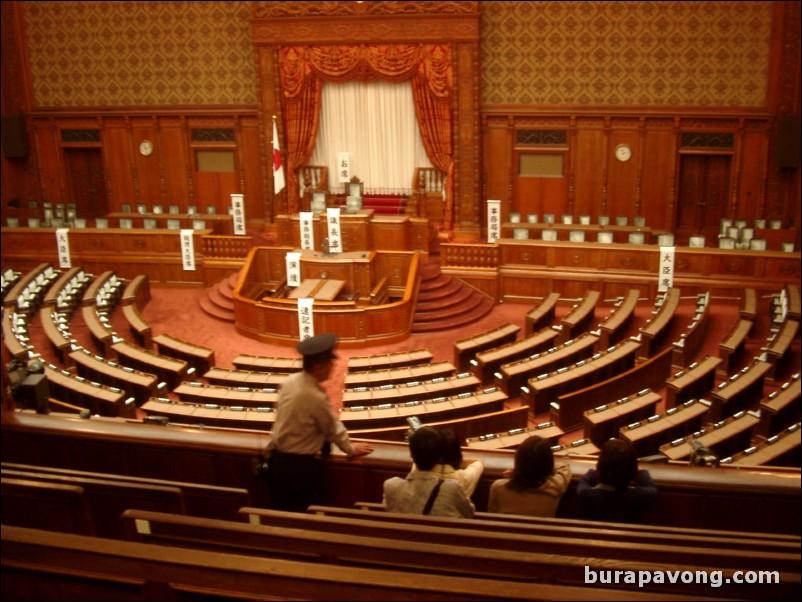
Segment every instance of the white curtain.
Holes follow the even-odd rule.
[[[330,191],[342,193],[345,185],[339,182],[338,153],[347,152],[350,156],[350,173],[362,181],[364,194],[410,194],[412,190],[414,168],[432,166],[425,152],[416,119],[410,82],[397,83],[348,81],[344,83],[323,83],[319,133],[309,164],[328,166]]]

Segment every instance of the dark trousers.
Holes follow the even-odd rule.
[[[289,454],[273,450],[268,469],[268,481],[273,509],[298,512],[305,512],[308,506],[321,503],[322,497],[322,471],[321,462],[316,456],[308,455]]]

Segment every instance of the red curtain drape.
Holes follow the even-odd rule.
[[[365,81],[380,79],[392,82],[411,80],[417,120],[426,152],[434,166],[447,174],[444,219],[449,230],[452,219],[452,146],[453,114],[452,110],[453,78],[452,50],[449,44],[389,44],[375,45],[294,46],[279,48],[279,69],[282,99],[284,108],[287,161],[288,212],[297,213],[300,204],[298,177],[298,170],[307,164],[313,151],[319,125],[322,81],[341,82],[355,79]]]

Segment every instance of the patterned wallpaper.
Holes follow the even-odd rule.
[[[40,1],[25,3],[25,21],[35,100],[39,107],[79,106],[202,105],[256,103],[257,97],[254,57],[250,28],[251,9],[248,2],[212,1],[208,2],[154,1],[141,2]]]
[[[528,104],[761,107],[765,101],[771,22],[771,2],[648,1],[628,2],[481,2],[482,104]],[[198,105],[252,104],[257,102],[256,77],[250,31],[251,3],[241,1],[179,2],[66,2],[25,2],[26,31],[36,105],[43,107]]]
[[[481,2],[482,104],[600,104],[611,105],[759,107],[765,104],[771,24],[771,2],[658,1],[654,2]]]

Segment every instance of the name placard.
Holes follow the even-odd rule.
[[[500,207],[500,200],[487,200],[487,222],[488,226],[487,231],[487,243],[495,243],[500,237],[501,230]]]
[[[328,252],[333,253],[340,253],[342,250],[341,229],[340,218],[340,208],[327,208],[327,226]]]
[[[300,261],[301,254],[298,252],[288,252],[286,255],[286,271],[287,285],[294,287],[300,285],[301,280]]]
[[[673,287],[673,281],[675,261],[675,247],[660,247],[660,256],[659,275],[658,292],[664,292]]]
[[[195,271],[194,242],[193,233],[194,235],[194,230],[190,229],[182,229],[180,232],[180,238],[183,268],[186,271]]]
[[[298,298],[298,317],[300,340],[304,340],[313,336],[314,336],[314,325],[313,310],[314,298]]]
[[[300,248],[305,249],[314,250],[313,212],[299,212],[300,226]]]
[[[56,242],[60,268],[72,268],[68,234],[69,228],[58,228],[56,231]]]

